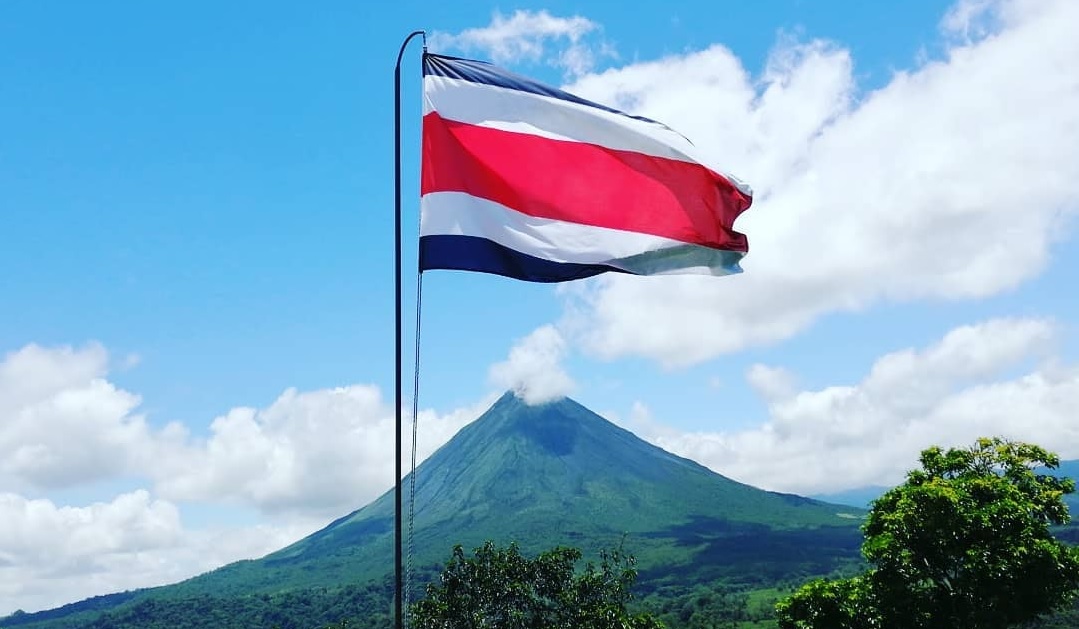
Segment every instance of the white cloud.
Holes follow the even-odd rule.
[[[435,51],[450,49],[471,53],[477,51],[489,55],[492,61],[499,64],[519,63],[523,61],[542,62],[565,69],[570,75],[579,75],[592,69],[598,56],[613,56],[610,46],[601,42],[590,44],[585,41],[587,36],[600,30],[597,24],[581,16],[563,17],[554,16],[544,10],[538,11],[518,10],[508,17],[496,11],[487,27],[467,29],[455,34],[436,32],[431,35],[430,47]]]
[[[4,489],[45,491],[119,478],[149,479],[162,497],[173,501],[241,505],[279,516],[337,516],[362,506],[393,485],[394,419],[392,404],[385,403],[377,386],[359,385],[303,392],[288,389],[266,408],[238,407],[212,421],[207,438],[194,438],[183,424],[175,423],[154,431],[137,411],[141,398],[108,382],[109,356],[99,344],[78,349],[28,346],[0,360],[0,480]],[[473,405],[443,414],[421,410],[418,455],[421,461],[493,402],[493,393]],[[407,426],[404,451],[411,451],[411,431]],[[540,377],[536,380],[550,387],[558,380]],[[404,420],[411,423],[411,413],[406,412]]]
[[[490,379],[496,386],[511,389],[528,404],[533,405],[565,397],[574,389],[575,383],[560,365],[567,352],[566,342],[560,332],[553,326],[548,325],[539,328],[516,343],[511,349],[507,360],[492,366],[490,370]]]
[[[751,369],[747,377],[755,381],[769,407],[770,420],[757,428],[728,433],[675,433],[669,429],[652,431],[648,438],[662,447],[705,464],[718,472],[763,488],[801,493],[814,493],[898,482],[905,471],[915,465],[919,451],[930,445],[967,446],[977,437],[998,435],[1037,443],[1067,458],[1079,458],[1079,425],[1073,415],[1079,404],[1079,369],[1055,366],[1046,358],[1054,340],[1054,327],[1044,320],[1002,319],[956,329],[927,349],[898,351],[879,358],[862,381],[850,386],[834,386],[814,391],[784,390],[790,379],[782,376],[784,387],[771,387],[776,370]],[[1040,366],[1017,378],[1001,380],[1002,376],[1033,360]]]
[[[99,345],[91,344],[79,349],[69,347],[47,348],[31,345],[6,355],[0,363],[0,485],[10,488],[54,489],[105,478],[130,471],[133,455],[146,445],[151,436],[143,418],[132,411],[141,403],[137,396],[117,388],[105,379],[108,368],[108,353]]]
[[[314,529],[310,523],[277,526],[269,525],[201,530],[185,530],[176,504],[151,497],[146,490],[137,490],[104,502],[79,507],[59,506],[48,500],[33,500],[11,493],[0,494],[0,618],[18,609],[36,611],[96,595],[175,582],[236,560],[262,556],[298,539]]]
[[[267,511],[300,509],[323,510],[343,509],[342,501],[355,508],[376,491],[375,482],[382,488],[392,483],[393,409],[384,404],[376,387],[353,386],[302,393],[288,389],[266,409],[236,408],[212,421],[208,439],[189,442],[174,450],[154,471],[161,494],[176,500],[218,500],[255,505]],[[386,451],[391,455],[387,466]]]
[[[795,390],[796,382],[795,376],[785,369],[772,367],[760,364],[755,364],[747,371],[746,378],[748,383],[759,395],[766,399],[780,398],[789,395]]]
[[[995,0],[958,0],[947,12],[941,20],[941,27],[945,32],[963,39],[968,42],[980,39],[987,35],[987,18],[991,17],[994,10],[999,8],[999,2]]]
[[[1079,22],[1079,4],[1071,0],[1016,0],[1007,2],[962,2],[945,21],[946,28],[980,38],[949,43],[944,58],[896,75],[881,89],[859,96],[850,52],[831,44],[780,42],[762,76],[752,78],[731,51],[719,46],[584,77],[568,88],[579,94],[671,123],[693,140],[718,168],[736,173],[757,191],[754,205],[737,224],[751,239],[745,274],[728,278],[604,276],[568,290],[567,325],[592,353],[605,359],[640,354],[672,367],[696,363],[739,349],[789,338],[828,312],[862,310],[883,302],[977,299],[1007,291],[1038,274],[1047,264],[1053,239],[1066,238],[1079,204],[1079,88],[1070,69],[1079,53],[1072,26]]]
[[[377,387],[366,385],[302,392],[288,390],[266,409],[238,408],[212,421],[208,439],[189,442],[166,453],[152,471],[163,496],[182,501],[222,501],[253,506],[268,513],[338,516],[360,507],[392,487],[394,464],[394,416],[392,406],[385,404]],[[442,415],[429,410],[420,412],[418,459],[422,460],[485,410],[494,399],[489,397],[473,406]],[[411,414],[406,412],[404,453],[407,460],[411,447]]]
[[[119,496],[109,503],[99,503],[84,507],[58,507],[47,499],[29,500],[15,494],[0,494],[0,563],[8,564],[24,561],[65,561],[69,570],[79,572],[88,568],[82,561],[117,552],[151,550],[176,545],[181,528],[179,514],[175,505],[164,501],[152,501],[146,491],[138,491]]]

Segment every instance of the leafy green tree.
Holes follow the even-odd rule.
[[[754,618],[748,607],[749,596],[746,591],[720,582],[696,583],[693,587],[679,586],[668,584],[650,593],[643,601],[658,618],[668,626],[683,629],[737,629],[747,625],[752,621],[764,618],[771,619],[774,615],[771,605],[761,618]]]
[[[776,604],[776,613],[781,629],[865,629],[882,627],[871,589],[870,580],[863,576],[837,580],[814,579],[803,586],[790,597]]]
[[[599,567],[589,563],[580,573],[574,568],[581,555],[578,549],[559,547],[542,553],[533,559],[522,556],[516,544],[501,549],[488,541],[468,558],[460,545],[456,546],[439,582],[427,585],[426,596],[411,607],[411,626],[421,629],[564,629],[587,627],[593,629],[662,629],[663,625],[649,613],[630,614],[625,607],[631,599],[630,588],[636,580],[635,559],[619,550],[602,553]]]
[[[810,582],[775,607],[781,629],[874,628],[916,629],[942,627],[973,629],[1003,629],[1029,622],[1074,600],[1079,586],[1079,550],[1055,539],[1049,526],[1067,524],[1070,515],[1062,497],[1075,491],[1074,481],[1036,472],[1040,468],[1054,469],[1060,464],[1057,456],[1037,446],[997,438],[978,440],[973,447],[962,449],[929,448],[920,455],[921,468],[908,473],[906,482],[875,501],[864,527],[863,554],[873,567],[864,575],[847,580]]]

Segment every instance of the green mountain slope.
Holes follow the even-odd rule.
[[[721,476],[697,464],[653,446],[568,399],[532,407],[508,393],[417,468],[414,564],[417,568],[416,589],[437,572],[455,543],[473,548],[489,538],[500,543],[518,542],[527,553],[561,544],[579,547],[588,555],[621,543],[640,559],[641,585],[646,591],[711,582],[756,586],[827,572],[857,560],[861,511],[796,496],[763,491]],[[393,494],[389,492],[368,505],[300,541],[258,560],[238,562],[176,585],[153,589],[123,602],[121,608],[183,600],[270,599],[317,589],[323,592],[350,585],[353,597],[359,588],[373,596],[389,596],[384,584],[392,570]],[[19,619],[27,626],[62,626],[32,623],[34,614]]]
[[[705,557],[721,563],[724,552],[734,553],[733,541],[763,553],[802,545],[807,527],[825,538],[823,528],[836,527],[842,539],[855,528],[851,515],[860,512],[791,495],[766,492],[726,478],[684,458],[677,457],[636,437],[569,399],[532,407],[508,393],[480,418],[434,454],[417,471],[414,551],[418,565],[440,565],[453,542],[473,547],[490,538],[502,542],[517,541],[528,552],[564,543],[592,550],[617,544],[625,534],[627,546],[638,554],[644,572],[662,572],[678,565],[696,564]],[[314,560],[323,565],[346,565],[359,553],[383,565],[391,559],[392,493],[307,538],[264,559],[264,564],[302,566]],[[758,542],[769,539],[772,549]]]

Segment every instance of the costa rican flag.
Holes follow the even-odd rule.
[[[696,150],[690,141],[662,123],[609,108],[479,61],[429,54],[423,55],[424,101],[422,140],[420,270],[448,269],[484,272],[535,282],[561,282],[611,272],[645,275],[676,273],[723,275],[740,272],[739,261],[749,251],[746,237],[732,228],[735,220],[752,202],[751,190],[734,178],[715,171],[692,157]]]

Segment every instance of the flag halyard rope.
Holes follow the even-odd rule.
[[[406,617],[405,622],[406,626],[410,626],[410,615],[409,611],[413,589],[413,565],[416,479],[418,428],[418,409],[420,374],[421,322],[422,290],[422,273],[418,273],[417,278],[414,361],[413,388],[411,463],[409,490],[406,574],[404,596]]]

